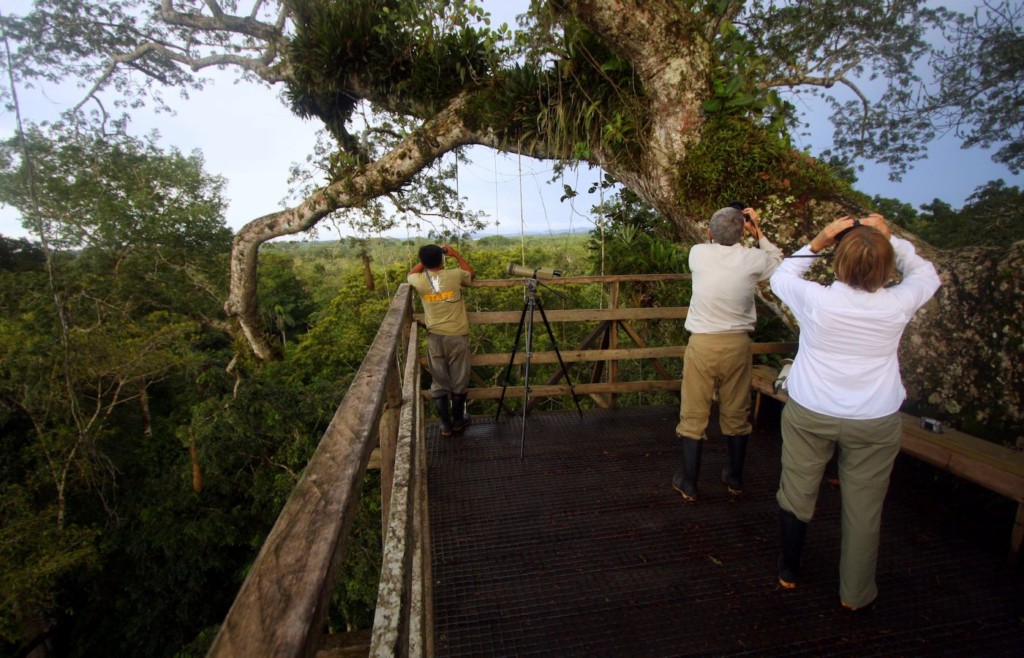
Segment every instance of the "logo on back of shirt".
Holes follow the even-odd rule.
[[[445,292],[431,293],[423,296],[423,300],[426,302],[442,302],[450,300],[455,296],[455,291],[443,291]]]

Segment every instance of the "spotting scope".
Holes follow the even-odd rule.
[[[533,268],[513,263],[509,263],[507,270],[507,275],[545,280],[563,276],[562,271],[548,267]]]

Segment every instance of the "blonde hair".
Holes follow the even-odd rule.
[[[882,233],[871,227],[861,226],[854,229],[843,237],[836,249],[834,257],[833,268],[838,280],[852,287],[870,292],[874,292],[884,286],[895,273],[895,255],[892,245]]]

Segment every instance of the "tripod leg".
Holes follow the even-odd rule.
[[[510,374],[518,348],[529,303],[524,301],[524,304],[518,326],[509,362],[504,373],[502,390],[497,409],[495,419],[497,421],[500,415],[508,384]]]
[[[529,309],[529,315],[527,319],[526,342],[525,352],[524,395],[524,400],[521,435],[521,447],[520,458],[523,458],[525,446],[525,434],[526,428],[529,398],[530,367],[532,355],[533,321],[533,307],[536,302],[532,298],[526,302]]]
[[[579,413],[582,417],[582,410],[576,393],[567,368],[562,357],[555,338],[552,329],[539,299],[536,303],[541,315],[542,319],[559,362],[562,373],[572,392],[573,398]]]

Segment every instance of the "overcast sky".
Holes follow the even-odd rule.
[[[227,223],[233,229],[282,206],[288,191],[287,180],[291,163],[303,162],[315,142],[316,122],[304,121],[291,114],[277,98],[277,91],[245,83],[234,84],[230,72],[188,100],[175,103],[177,113],[173,116],[136,112],[131,129],[138,134],[159,130],[161,146],[174,146],[187,153],[199,148],[204,155],[206,172],[226,177]],[[597,195],[585,195],[586,189],[600,177],[596,170],[585,168],[566,174],[565,182],[582,192],[572,203],[558,201],[562,193],[561,181],[549,186],[551,163],[495,153],[479,146],[470,150],[471,165],[459,165],[459,191],[472,208],[485,212],[490,226],[478,236],[499,232],[506,235],[567,230],[585,232],[593,228],[589,208],[598,201]],[[888,180],[888,169],[868,163],[856,186],[867,194],[898,198],[917,207],[938,198],[958,208],[976,188],[990,180],[1002,178],[1010,185],[1024,186],[1024,175],[1013,176],[1006,168],[992,163],[989,152],[979,149],[961,150],[957,141],[948,137],[932,145],[928,159],[917,164],[898,184]],[[34,122],[51,120],[80,99],[78,88],[48,86],[34,91],[19,89],[24,119]],[[797,138],[797,144],[816,155],[831,144],[831,128],[826,117],[811,113],[817,119],[809,137]],[[524,9],[529,0],[483,0],[496,22],[514,23],[514,15]],[[27,236],[12,208],[0,208],[0,235]],[[0,135],[7,137],[15,133],[14,115],[0,112]],[[29,0],[4,0],[6,15],[23,13]],[[968,10],[973,2],[946,2],[947,6]],[[332,232],[322,227],[319,238],[327,239]],[[401,228],[390,235],[405,236],[407,231]]]

